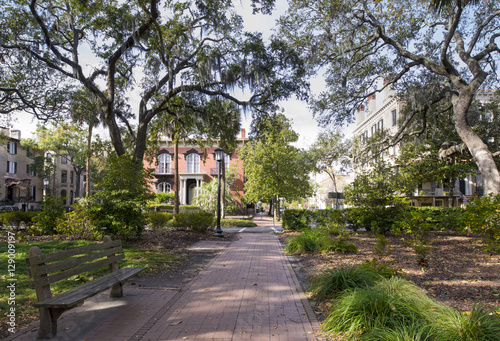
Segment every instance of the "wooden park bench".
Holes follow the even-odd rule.
[[[99,293],[111,288],[110,297],[123,297],[123,285],[128,279],[144,270],[144,267],[125,268],[119,269],[117,262],[125,258],[120,240],[113,240],[107,235],[101,243],[70,249],[44,255],[37,246],[30,248],[29,256],[26,260],[30,267],[29,275],[33,280],[32,287],[36,290],[37,302],[34,306],[40,309],[40,325],[36,339],[51,339],[57,334],[57,320],[65,311],[81,305],[87,299]],[[109,265],[110,273],[104,276],[62,293],[52,296],[50,284],[87,272],[100,268]]]

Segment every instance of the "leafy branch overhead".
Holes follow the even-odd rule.
[[[467,120],[467,114],[476,95],[482,89],[498,89],[498,70],[500,51],[497,43],[500,36],[500,4],[496,1],[430,1],[400,0],[384,2],[368,0],[362,1],[297,1],[293,0],[287,14],[280,19],[280,36],[285,37],[290,44],[303,52],[303,57],[309,61],[309,73],[324,72],[327,88],[313,100],[312,107],[319,122],[324,125],[349,123],[353,121],[356,110],[372,95],[393,88],[401,95],[409,113],[390,143],[395,143],[405,135],[419,136],[425,130],[432,130],[430,113],[445,102],[453,109],[453,125],[462,141],[467,147],[484,177],[488,192],[500,193],[500,174],[493,155],[498,150],[490,150],[482,137],[475,132]],[[412,130],[417,119],[422,124],[418,130]]]
[[[297,54],[284,43],[276,40],[266,46],[260,35],[243,32],[242,18],[235,13],[230,0],[215,0],[202,2],[155,0],[131,2],[102,1],[68,2],[32,0],[28,4],[21,0],[9,1],[1,0],[0,7],[2,15],[0,23],[0,55],[2,59],[0,82],[0,112],[5,113],[20,110],[31,113],[42,119],[52,119],[68,113],[73,91],[83,86],[98,100],[100,107],[94,118],[107,125],[115,151],[120,156],[128,150],[124,138],[133,142],[132,151],[135,161],[142,161],[145,151],[149,123],[160,113],[169,109],[173,99],[183,93],[195,93],[207,99],[213,97],[230,100],[242,107],[251,108],[256,111],[275,106],[277,100],[288,97],[297,92],[302,98],[308,89],[300,78],[304,71]],[[254,10],[268,13],[274,4],[273,0],[253,0]],[[235,95],[235,88],[249,89],[251,94],[245,97]],[[136,103],[130,109],[120,104],[125,102]],[[123,126],[128,134],[123,134]],[[288,69],[297,71],[284,72]]]

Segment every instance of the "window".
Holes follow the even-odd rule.
[[[74,173],[72,170],[70,173],[70,184],[73,184],[74,182]]]
[[[67,183],[67,172],[66,170],[62,170],[61,173],[61,183]]]
[[[171,184],[166,182],[163,182],[158,184],[158,193],[167,193],[171,192]]]
[[[393,111],[392,109],[392,126],[396,126],[397,124],[397,112],[395,108]]]
[[[13,174],[17,173],[17,162],[7,161],[7,173],[9,173]]]
[[[200,169],[200,156],[197,154],[190,154],[186,157],[187,165],[187,173],[199,173]]]
[[[68,159],[66,155],[62,155],[64,156],[61,156],[61,164],[66,164],[68,163]]]
[[[171,172],[171,156],[168,154],[160,154],[158,158],[158,173],[161,174],[170,174]]]
[[[381,119],[378,123],[377,130],[383,130],[383,119]]]
[[[62,190],[61,193],[61,198],[64,205],[68,204],[67,203],[67,194],[66,190]]]
[[[35,201],[36,199],[36,186],[32,186],[31,189],[30,193],[31,195],[31,200]]]
[[[17,143],[12,141],[8,143],[7,147],[8,153],[13,154],[17,154]]]

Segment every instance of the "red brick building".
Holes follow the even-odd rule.
[[[180,204],[191,204],[203,182],[209,182],[218,176],[218,163],[214,157],[214,151],[218,146],[209,147],[203,150],[197,146],[181,141],[178,148],[179,175],[180,183]],[[154,174],[155,180],[151,185],[152,191],[156,193],[167,192],[172,192],[175,190],[174,171],[174,146],[171,140],[166,139],[161,142],[156,159],[156,164],[146,165],[155,169]],[[225,169],[233,168],[237,168],[237,178],[231,189],[231,195],[241,204],[239,199],[243,194],[244,177],[243,166],[243,161],[239,159],[237,153],[230,155],[226,155],[225,162]],[[248,140],[245,135],[245,129],[241,129],[241,135],[237,139],[238,149],[242,147]]]

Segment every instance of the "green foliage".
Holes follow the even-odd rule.
[[[174,199],[174,195],[176,195],[172,192],[168,193],[155,193],[154,195],[155,197],[153,201],[153,204],[170,204]]]
[[[312,164],[308,162],[306,153],[291,145],[298,140],[298,135],[292,130],[290,121],[282,114],[275,114],[262,118],[256,122],[254,128],[255,138],[241,149],[241,156],[244,161],[245,175],[248,179],[245,183],[245,202],[267,201],[271,197],[285,198],[288,202],[313,194],[308,174],[312,169]]]
[[[391,230],[395,222],[395,217],[408,205],[411,194],[414,187],[414,183],[405,178],[391,166],[385,162],[380,160],[372,165],[373,167],[368,170],[364,168],[361,172],[357,174],[354,182],[347,187],[344,192],[346,201],[358,209],[350,212],[350,219],[354,221],[356,225],[364,227],[369,230],[384,234]]]
[[[191,212],[193,213],[184,212],[175,215],[171,226],[181,229],[190,229],[194,231],[201,232],[207,232],[209,227],[213,227],[215,222],[213,213],[205,212]]]
[[[379,334],[381,330],[389,331],[401,328],[401,326],[414,326],[413,329],[425,332],[426,336],[431,332],[430,324],[437,316],[438,305],[428,297],[413,283],[398,277],[392,277],[388,279],[383,278],[372,285],[346,291],[335,301],[330,314],[325,320],[322,327],[327,333],[343,333],[346,340],[371,340],[371,332]]]
[[[143,214],[146,216],[147,222],[147,223],[153,230],[157,230],[166,226],[169,220],[170,221],[173,217],[174,216],[170,213],[164,212],[148,212]]]
[[[439,331],[440,336],[439,340],[452,341],[470,341],[474,340],[495,341],[499,340],[500,330],[500,316],[497,309],[492,308],[488,308],[481,304],[475,304],[471,312],[466,314],[451,308],[447,308],[435,324],[435,328]]]
[[[486,238],[487,244],[486,249],[491,252],[500,252],[500,195],[490,196],[473,199],[466,209],[460,220],[467,231],[471,231],[482,235]]]
[[[163,204],[151,206],[153,205],[149,204],[147,206],[149,210],[153,210],[155,209],[158,211],[162,212],[166,211],[171,213],[174,209],[174,205],[172,204]],[[196,205],[181,205],[179,208],[181,212],[185,212],[200,211],[200,207]]]
[[[258,225],[257,224],[250,220],[230,219],[221,219],[221,226],[224,227],[255,227]]]
[[[217,209],[218,189],[218,179],[215,179],[208,183],[202,183],[199,195],[195,196],[192,202],[199,207],[204,211],[216,214]],[[231,184],[231,180],[226,181],[226,194],[224,197],[224,210],[228,207],[234,207],[236,203],[235,199],[229,194]],[[222,187],[221,190],[222,193]]]
[[[88,217],[99,231],[105,234],[113,236],[120,236],[125,239],[133,235],[140,236],[146,224],[146,220],[142,212],[142,207],[153,197],[149,191],[149,185],[147,180],[151,175],[141,167],[141,166],[133,161],[126,155],[120,157],[112,156],[108,157],[105,169],[97,180],[95,185],[96,193],[89,198],[90,206],[87,210]]]
[[[306,209],[294,209],[292,210],[288,209],[283,211],[282,218],[282,228],[285,230],[299,230],[306,229],[310,228],[312,219],[314,212]]]
[[[51,234],[55,233],[57,226],[57,219],[61,218],[65,215],[66,209],[64,204],[60,197],[54,196],[46,195],[43,200],[41,204],[41,212],[39,212],[37,216],[32,219],[35,224],[33,231],[39,234]]]
[[[388,246],[388,241],[385,235],[381,234],[376,234],[375,237],[376,242],[374,246],[374,251],[376,255],[382,256],[386,256],[390,254],[391,250],[388,249],[387,244]]]
[[[367,261],[361,265],[347,265],[341,264],[338,268],[323,270],[321,275],[313,279],[311,289],[312,294],[315,299],[323,301],[338,297],[344,291],[373,285],[382,278],[390,278],[394,276],[403,277],[403,274],[397,269],[390,268],[391,263],[387,264],[383,263],[379,264],[375,257],[371,261]]]
[[[0,213],[0,222],[3,227],[18,230],[22,227],[28,227],[32,225],[33,219],[39,214],[36,212],[12,211],[14,212],[6,212]]]
[[[80,204],[76,203],[72,206],[74,210],[65,214],[63,217],[57,219],[57,226],[55,230],[58,234],[66,236],[71,240],[99,240],[103,238],[101,231],[96,230],[95,227],[87,216],[85,207]]]
[[[305,229],[297,236],[292,237],[287,243],[284,250],[288,253],[294,254],[320,252],[357,253],[357,247],[355,244],[348,242],[345,237],[332,237],[325,229],[317,229],[311,230]]]

